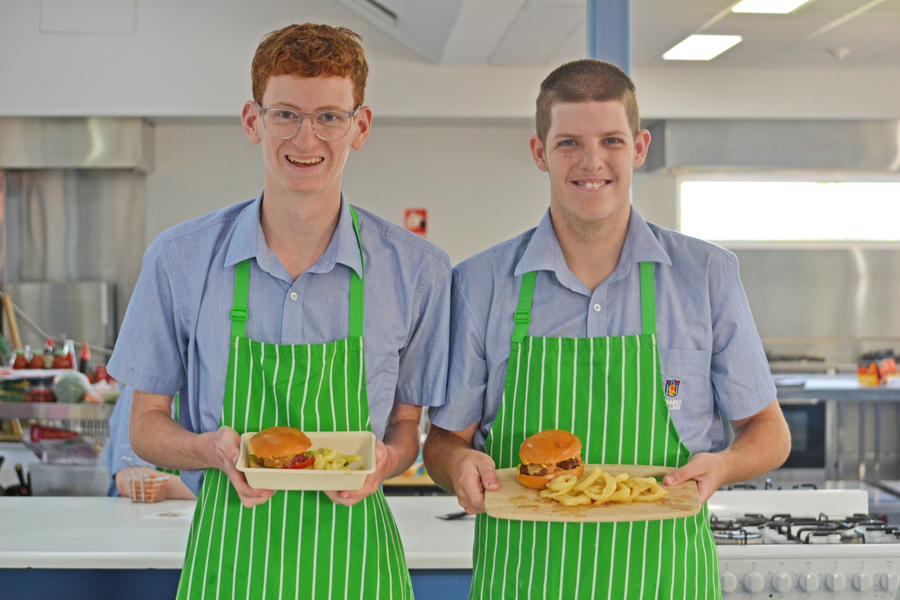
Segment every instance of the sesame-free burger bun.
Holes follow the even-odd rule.
[[[527,438],[520,446],[520,458],[523,463],[541,463],[548,464],[557,463],[574,457],[582,451],[582,443],[578,437],[568,431],[560,430],[544,430]]]
[[[561,430],[546,430],[528,437],[520,447],[520,458],[522,462],[519,466],[516,473],[519,482],[528,488],[543,489],[554,477],[564,474],[570,474],[580,477],[584,471],[584,464],[581,458],[582,443],[574,434]]]
[[[263,429],[248,440],[248,446],[251,454],[261,458],[286,457],[301,454],[310,448],[312,444],[311,440],[298,429],[291,427],[278,426]]]

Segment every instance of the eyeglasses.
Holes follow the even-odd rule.
[[[259,104],[255,103],[262,116],[265,129],[274,137],[281,139],[291,139],[299,133],[304,118],[311,118],[310,120],[313,131],[318,138],[324,141],[335,141],[344,137],[349,131],[352,120],[359,112],[361,105],[352,112],[336,110],[326,110],[317,112],[313,114],[299,112],[288,108],[276,107],[263,108]]]

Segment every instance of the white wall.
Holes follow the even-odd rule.
[[[274,1],[232,0],[129,0],[0,0],[0,116],[142,116],[155,120],[155,171],[148,176],[147,240],[177,222],[256,195],[264,182],[261,156],[244,138],[237,116],[250,94],[249,69],[254,49],[264,34],[291,22],[316,21],[349,26],[363,35],[371,69],[367,98],[376,115],[373,133],[363,150],[350,158],[344,181],[350,200],[400,223],[405,206],[430,209],[430,239],[446,249],[455,263],[536,223],[547,205],[547,178],[534,167],[527,150],[534,98],[549,67],[441,67],[427,63],[338,3],[315,0]],[[713,69],[688,65],[663,69],[634,69],[643,118],[689,117],[846,118],[900,118],[900,73],[887,68],[864,71],[791,69],[771,71]],[[635,204],[647,219],[669,227],[676,226],[674,177],[636,174],[634,188]]]
[[[549,189],[546,176],[534,166],[528,148],[531,126],[522,124],[442,125],[380,123],[376,116],[373,131],[362,150],[350,154],[343,178],[343,189],[351,202],[401,224],[405,208],[427,208],[429,212],[429,239],[448,251],[454,263],[537,224],[547,206]],[[155,125],[156,168],[148,177],[147,242],[164,229],[192,217],[256,196],[263,187],[264,167],[259,148],[250,144],[238,123],[220,120],[200,122],[167,120]]]
[[[368,101],[382,117],[530,117],[539,83],[551,67],[495,67],[437,66],[426,62],[338,3],[319,0],[187,0],[0,0],[0,116],[166,116],[231,117],[249,96],[249,69],[255,47],[264,34],[292,22],[315,21],[349,26],[363,35],[371,68]],[[633,69],[644,117],[900,118],[900,74],[896,68],[842,69],[725,70],[693,65]]]
[[[534,129],[530,122],[440,123],[436,124],[380,122],[376,115],[372,133],[361,151],[351,154],[344,172],[343,189],[351,202],[401,224],[405,208],[423,207],[429,210],[429,239],[446,250],[455,264],[475,253],[536,226],[549,204],[548,177],[534,166],[527,143]],[[147,242],[168,227],[219,208],[257,196],[263,185],[264,167],[259,148],[250,145],[237,120],[220,119],[203,121],[166,119],[155,126],[156,168],[148,177]],[[674,176],[635,174],[634,203],[646,219],[674,229],[675,225]]]

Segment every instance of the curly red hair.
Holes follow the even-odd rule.
[[[281,75],[291,75],[303,77],[332,76],[349,78],[353,86],[354,108],[363,104],[368,67],[361,43],[363,38],[348,28],[309,23],[292,25],[269,33],[262,40],[258,47],[252,63],[252,91],[254,100],[261,105],[269,78]]]

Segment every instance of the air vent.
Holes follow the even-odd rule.
[[[398,14],[383,4],[375,0],[358,0],[357,3],[367,9],[367,11],[373,13],[381,19],[394,25],[398,24],[399,18]]]
[[[652,136],[644,170],[693,171],[753,170],[764,171],[820,171],[900,172],[900,120],[767,120],[763,119],[711,120],[671,119],[646,124]]]

